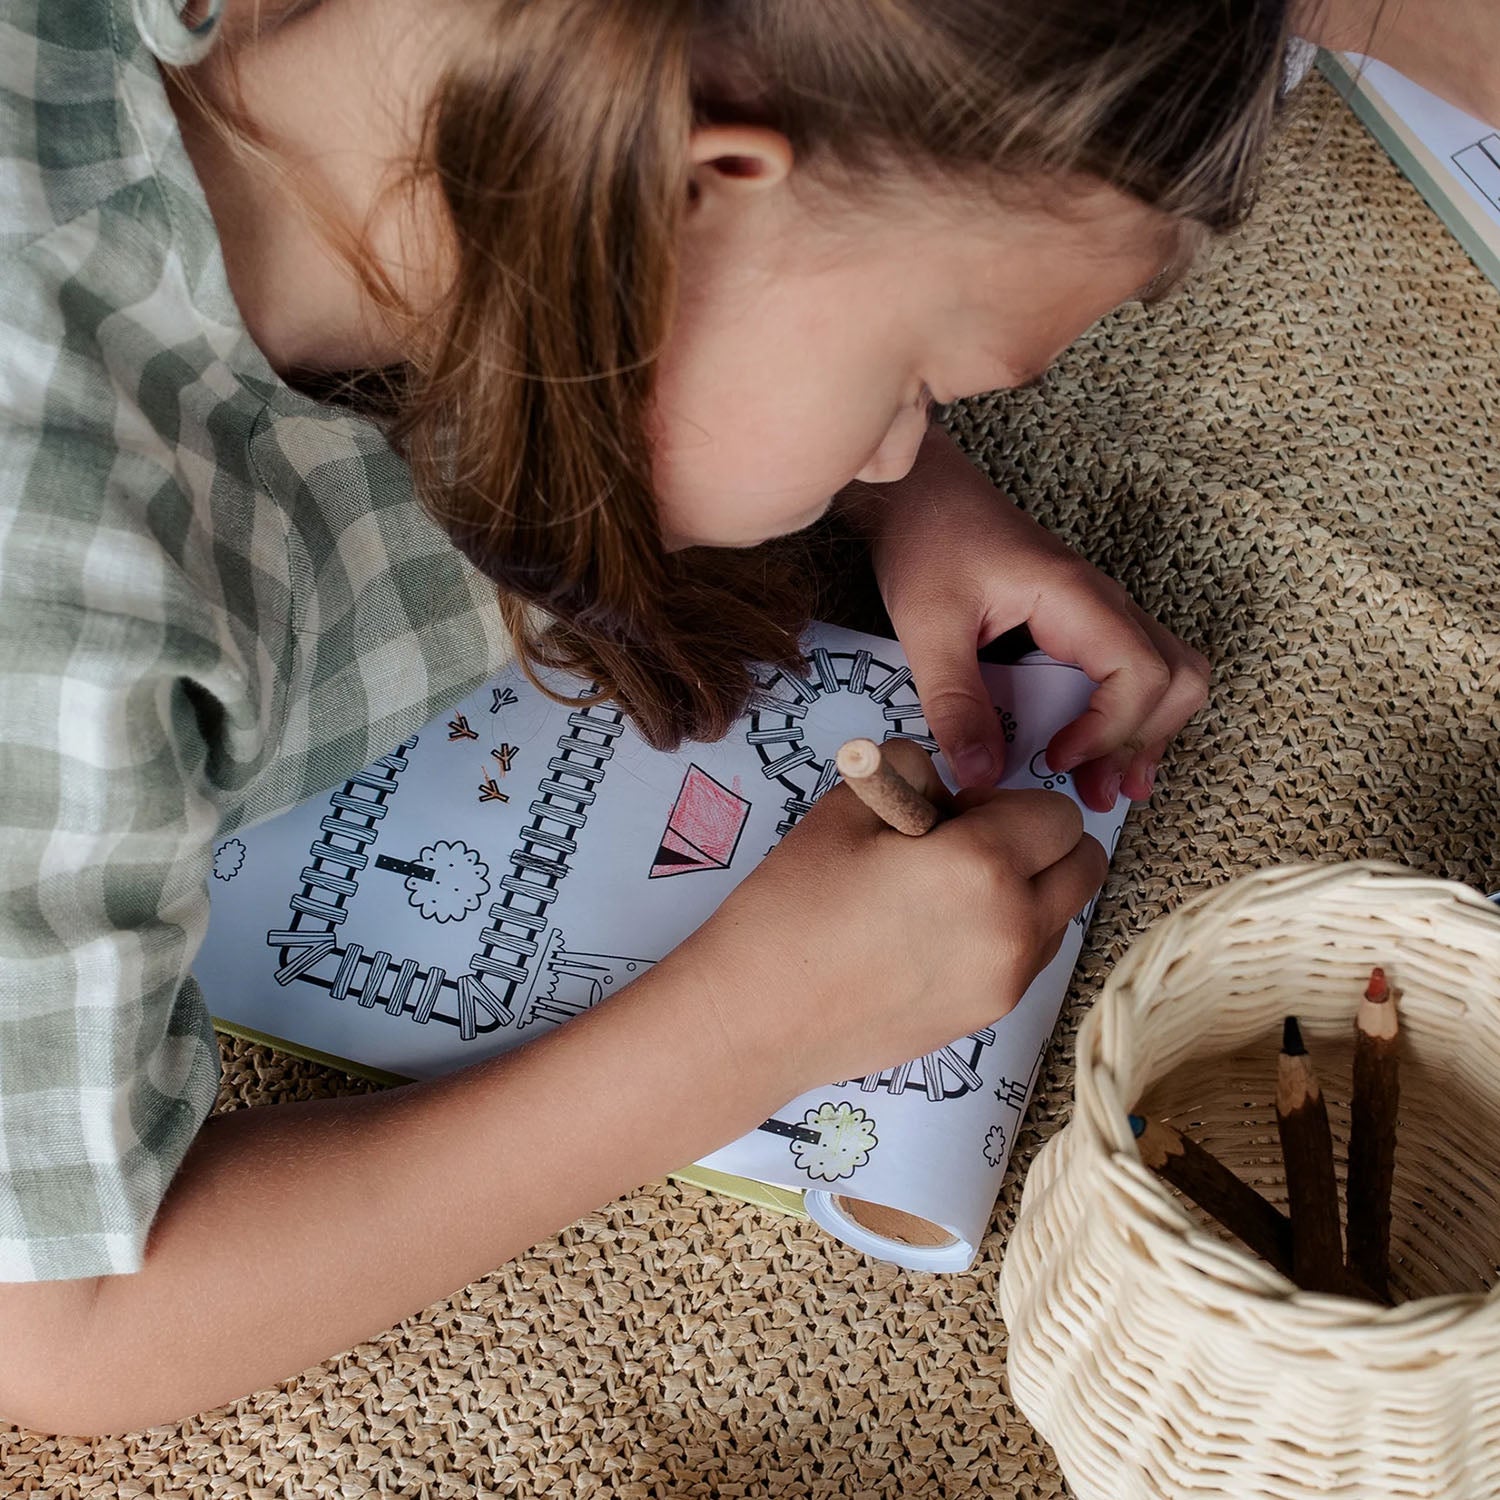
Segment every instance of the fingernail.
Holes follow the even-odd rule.
[[[1143,779],[1148,797],[1154,787],[1158,766],[1153,762],[1147,766],[1143,774]]]
[[[1119,797],[1123,780],[1123,773],[1115,772],[1107,779],[1104,789],[1108,804],[1111,809],[1115,806]]]
[[[1078,765],[1082,764],[1086,756],[1082,753],[1073,753],[1054,763],[1049,759],[1048,763],[1053,771],[1063,774],[1071,773]]]
[[[967,786],[994,781],[996,774],[994,758],[984,746],[976,744],[966,746],[957,751],[954,760],[954,770],[961,784]]]

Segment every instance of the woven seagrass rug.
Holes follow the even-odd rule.
[[[1029,1160],[1069,1115],[1075,1029],[1112,963],[1151,921],[1192,894],[1266,862],[1378,857],[1493,890],[1500,885],[1500,561],[1500,296],[1324,84],[1309,83],[1258,216],[1169,304],[1114,314],[1034,390],[970,402],[952,416],[955,430],[989,475],[1215,661],[1213,701],[1175,745],[1152,803],[1133,812],[978,1266],[968,1275],[928,1278],[865,1262],[805,1224],[676,1185],[650,1187],[603,1207],[531,1253],[370,1343],[229,1408],[115,1441],[65,1442],[0,1428],[0,1496],[174,1497],[418,1496],[833,1497],[1063,1496],[1055,1461],[1008,1401],[996,1276]],[[252,1045],[225,1040],[223,1110],[362,1090],[369,1085]]]

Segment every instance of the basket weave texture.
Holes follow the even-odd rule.
[[[631,1192],[385,1332],[231,1405],[139,1433],[93,1441],[0,1426],[0,1497],[40,1500],[493,1500],[971,1500],[1060,1500],[1068,1493],[1051,1452],[1013,1407],[1005,1386],[1005,1331],[996,1314],[999,1263],[1035,1153],[1071,1113],[1076,1032],[1108,972],[1160,914],[1234,873],[1271,863],[1363,857],[1393,860],[1491,890],[1500,887],[1500,650],[1494,599],[1500,536],[1500,295],[1325,83],[1300,88],[1261,208],[1167,303],[1126,307],[1100,322],[1039,385],[955,404],[944,419],[984,471],[1045,525],[1124,584],[1148,612],[1210,655],[1216,672],[1211,702],[1169,749],[1153,800],[1131,812],[978,1264],[959,1276],[911,1277],[848,1252],[814,1226],[671,1182]],[[375,1085],[275,1050],[222,1036],[222,1112],[370,1092]],[[464,1156],[432,1164],[461,1183]]]
[[[1500,1262],[1500,913],[1466,887],[1368,863],[1265,869],[1190,903],[1152,927],[1115,970],[1079,1034],[1074,1116],[1033,1165],[1000,1279],[1013,1399],[1052,1444],[1078,1500],[1172,1500],[1176,1497],[1493,1497],[1500,1493],[1500,1293],[1486,1294]],[[1286,1204],[1273,1103],[1282,1017],[1298,1015],[1328,1103],[1342,1180],[1356,1008],[1372,965],[1383,964],[1400,996],[1402,1087],[1392,1225],[1393,1308],[1300,1291],[1175,1195],[1141,1164],[1126,1116],[1133,1107],[1184,1128],[1276,1203]]]

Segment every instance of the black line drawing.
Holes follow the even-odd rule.
[[[756,1129],[795,1141],[799,1141],[809,1144],[817,1144],[821,1139],[820,1133],[803,1125],[772,1117],[762,1122]]]
[[[1006,1133],[1002,1125],[996,1124],[989,1129],[984,1140],[983,1151],[986,1162],[993,1168],[1000,1167],[1005,1158],[1008,1143]]]
[[[1453,154],[1452,160],[1470,181],[1479,194],[1496,209],[1500,209],[1500,134],[1493,133]]]
[[[757,752],[764,778],[779,782],[790,794],[783,803],[784,820],[776,826],[778,837],[784,836],[839,779],[832,757],[838,746],[813,748],[805,742],[804,725],[809,708],[825,696],[846,692],[866,697],[880,706],[886,726],[882,739],[911,738],[934,754],[938,748],[922,713],[909,667],[896,667],[875,658],[869,650],[840,651],[819,647],[809,652],[807,677],[785,668],[765,669],[750,696],[744,737]]]
[[[1024,1109],[1029,1085],[1027,1081],[1010,1078],[1002,1075],[998,1080],[994,1093],[995,1099],[1018,1113]]]
[[[818,1134],[816,1143],[794,1138],[790,1147],[795,1166],[815,1180],[829,1183],[850,1178],[858,1168],[866,1164],[878,1143],[874,1119],[863,1109],[844,1102],[826,1102],[804,1113],[802,1125]]]
[[[586,823],[624,727],[622,710],[611,704],[593,704],[568,714],[565,731],[555,743],[558,753],[545,762],[545,772],[528,807],[529,818],[519,835],[519,847],[510,853],[511,873],[500,879],[501,899],[488,909],[492,925],[479,934],[482,948],[470,961],[473,971],[503,982],[508,1007],[521,987],[531,985],[530,963],[538,953],[539,937],[549,926],[548,914],[577,849],[577,836]]]
[[[478,788],[478,801],[481,805],[487,802],[508,803],[510,799],[508,795],[500,790],[498,785],[486,769]]]
[[[1069,784],[1069,774],[1052,770],[1046,762],[1046,751],[1044,747],[1033,755],[1028,768],[1031,775],[1046,789],[1059,789]]]
[[[985,1086],[978,1067],[985,1048],[994,1044],[996,1033],[992,1027],[975,1032],[958,1043],[948,1045],[912,1061],[857,1080],[861,1092],[871,1093],[883,1088],[893,1096],[915,1089],[923,1089],[930,1100],[937,1102],[963,1097]]]
[[[231,838],[218,846],[214,851],[212,870],[213,878],[226,882],[231,880],[238,874],[244,863],[246,848],[243,842],[236,838]]]
[[[460,841],[439,841],[420,850],[419,863],[432,871],[431,877],[408,876],[405,882],[409,905],[425,919],[443,923],[460,920],[479,907],[482,898],[490,889],[488,864],[481,859],[479,852]]]
[[[511,872],[500,879],[501,898],[487,908],[490,925],[481,930],[467,973],[455,974],[380,950],[367,954],[360,942],[341,942],[339,933],[398,784],[419,738],[415,736],[349,779],[329,797],[329,813],[320,821],[321,838],[310,846],[311,862],[301,873],[302,888],[290,898],[291,924],[267,932],[267,944],[278,951],[277,983],[286,986],[298,980],[326,990],[332,999],[409,1017],[418,1024],[453,1025],[466,1043],[516,1023],[515,997],[532,983],[531,963],[575,846],[624,726],[620,709],[601,703],[572,713],[528,809],[530,817],[509,857]],[[517,701],[509,688],[494,690],[497,707]]]
[[[934,754],[938,748],[923,714],[909,667],[882,662],[868,650],[840,651],[819,647],[809,652],[806,676],[784,668],[768,669],[759,679],[748,704],[745,739],[757,752],[765,779],[779,781],[790,793],[783,803],[784,818],[777,826],[778,837],[785,835],[838,780],[831,747],[823,758],[806,742],[804,729],[809,709],[824,696],[845,692],[863,696],[880,706],[886,728],[882,738],[910,738]],[[986,1028],[961,1042],[940,1049],[912,1062],[857,1081],[862,1092],[873,1093],[883,1088],[892,1095],[919,1088],[934,1102],[963,1097],[984,1085],[977,1067],[984,1048],[994,1043],[994,1031]]]
[[[465,715],[459,713],[448,723],[448,740],[453,741],[462,739],[471,740],[478,740],[478,734],[469,724]]]
[[[995,1099],[1013,1113],[1012,1129],[1018,1131],[1045,1054],[1046,1046],[1045,1040],[1037,1053],[1030,1071],[1024,1081],[1019,1078],[1002,1076],[998,1079],[994,1094]]]
[[[517,747],[503,742],[499,747],[492,748],[491,755],[498,762],[501,776],[507,776],[511,770],[514,758],[517,753]]]
[[[723,785],[697,764],[690,764],[672,807],[648,875],[654,879],[694,872],[729,869],[752,806],[741,794]]]
[[[519,1031],[536,1022],[560,1024],[586,1011],[654,966],[655,960],[570,950],[560,929],[550,929],[543,943],[537,971],[515,1021]]]
[[[1012,744],[1016,738],[1017,728],[1017,722],[1013,714],[1007,709],[997,706],[995,711],[1000,720],[1003,738],[1007,745]]]
[[[435,878],[435,871],[431,866],[382,854],[375,859],[375,868],[393,873],[405,877],[410,877],[420,880],[431,880]]]
[[[517,696],[511,688],[492,688],[492,703],[488,711],[492,714],[498,714],[501,708],[514,705],[518,702]]]

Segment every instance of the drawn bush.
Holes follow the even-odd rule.
[[[216,848],[214,856],[212,873],[215,879],[226,881],[232,880],[242,867],[246,852],[245,845],[238,839],[230,839]]]
[[[460,841],[440,841],[421,849],[418,862],[434,870],[431,880],[410,876],[405,882],[409,903],[426,919],[443,923],[460,919],[478,908],[483,897],[489,890],[489,868],[476,851]]]
[[[852,1176],[855,1170],[866,1163],[878,1142],[874,1127],[875,1121],[864,1110],[846,1103],[826,1102],[804,1114],[802,1125],[818,1133],[817,1143],[795,1140],[790,1147],[797,1167],[816,1180],[832,1182]]]

